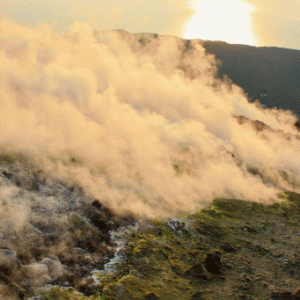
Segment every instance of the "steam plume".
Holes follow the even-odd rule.
[[[294,125],[296,118],[290,111],[263,109],[258,103],[250,103],[240,87],[215,79],[217,63],[205,50],[198,41],[185,41],[176,37],[147,34],[132,35],[122,31],[106,32],[95,32],[85,23],[75,23],[66,35],[55,35],[47,25],[34,28],[23,27],[2,19],[0,26],[0,137],[1,155],[25,155],[49,175],[82,187],[86,195],[98,199],[120,213],[129,211],[139,215],[152,216],[170,215],[180,211],[192,211],[208,203],[215,197],[230,197],[267,202],[276,200],[278,192],[284,189],[299,191],[300,158],[299,151],[299,134]]]

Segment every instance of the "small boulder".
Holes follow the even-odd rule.
[[[140,221],[139,219],[138,226],[138,231],[144,233],[149,233],[153,232],[153,231],[155,227],[155,226],[151,220],[147,219],[141,219]]]
[[[196,300],[202,300],[206,299],[204,297],[205,292],[201,291],[199,291],[195,293],[191,296],[191,299]]]
[[[55,279],[59,277],[63,274],[64,270],[63,266],[60,261],[56,260],[53,260],[49,258],[44,258],[41,262],[41,264],[43,264],[47,265],[49,272],[49,276]]]
[[[8,272],[12,270],[13,269],[17,262],[16,252],[6,249],[0,249],[0,270],[4,272]]]
[[[24,266],[23,267],[24,272],[26,277],[29,278],[39,278],[45,275],[49,276],[48,275],[49,270],[46,264],[38,263],[35,263],[31,264]]]
[[[147,293],[144,298],[146,300],[158,300],[159,299],[159,295],[158,297],[154,292],[149,292],[151,293]]]
[[[236,247],[228,242],[226,242],[221,246],[222,250],[224,250],[226,252],[234,252],[236,251]]]
[[[291,292],[287,291],[276,291],[276,290],[271,293],[271,299],[278,300],[276,299],[281,300],[293,300],[298,298],[295,298]]]
[[[168,226],[174,233],[179,232],[183,229],[184,229],[185,225],[185,223],[181,221],[176,218],[173,218],[169,219],[169,220],[167,224]]]
[[[98,209],[102,209],[103,206],[99,200],[95,200],[92,202],[92,206],[96,207]]]
[[[87,251],[85,250],[84,249],[79,247],[75,247],[74,249],[75,253],[79,255],[82,255]]]
[[[294,291],[293,295],[293,299],[296,300],[300,300],[300,287]]]
[[[196,263],[185,271],[184,273],[185,275],[189,275],[195,278],[199,278],[201,279],[208,280],[212,277],[210,275],[205,268],[201,263],[198,262]]]
[[[49,270],[46,264],[37,263],[33,263],[28,265],[22,266],[23,274],[23,279],[24,279],[22,284],[28,286],[32,286],[41,287],[51,282],[51,278],[48,273]]]
[[[90,277],[84,277],[80,279],[75,280],[75,288],[79,291],[86,294],[91,294],[95,291],[96,290],[94,289],[99,287],[97,284],[97,283],[93,277],[89,276]]]

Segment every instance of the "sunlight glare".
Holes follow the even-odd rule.
[[[253,45],[255,44],[254,39],[252,35],[251,24],[249,16],[252,11],[252,7],[237,0],[195,0],[193,7],[196,11],[195,14],[190,21],[186,23],[185,36],[186,39],[192,39],[197,38],[205,40],[214,40],[225,41],[229,43],[233,43]]]

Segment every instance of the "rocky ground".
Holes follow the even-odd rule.
[[[0,171],[1,188],[0,287],[1,300],[33,299],[38,300],[70,299],[74,300],[95,299],[183,299],[300,299],[300,195],[284,191],[281,196],[283,202],[267,205],[235,199],[214,199],[210,206],[202,211],[164,220],[136,220],[132,217],[116,216],[96,199],[89,199],[79,188],[54,180],[49,181],[43,173],[29,167],[20,169],[16,164],[2,164]]]
[[[99,287],[99,283],[94,274],[94,270],[101,270],[115,255],[117,243],[112,240],[111,231],[123,226],[136,222],[130,217],[117,217],[97,200],[86,197],[80,188],[68,185],[54,178],[50,179],[43,173],[34,168],[10,162],[0,165],[0,299],[23,299],[36,295],[38,288],[54,286],[73,288],[87,295],[93,294],[95,289]]]
[[[300,299],[300,242],[300,228],[299,224],[300,210],[300,195],[292,193],[282,193],[283,203],[268,206],[234,199],[215,199],[210,207],[200,212],[177,219],[173,219],[165,221],[150,222],[146,225],[141,223],[137,231],[126,234],[128,245],[126,249],[125,260],[120,265],[116,275],[106,277],[102,294],[104,299],[282,299]]]

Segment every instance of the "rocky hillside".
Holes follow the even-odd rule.
[[[253,101],[257,99],[263,104],[270,108],[276,107],[283,109],[290,109],[300,116],[300,50],[296,50],[271,47],[256,47],[241,45],[228,44],[224,42],[203,41],[203,45],[207,52],[213,54],[220,62],[218,76],[222,78],[226,75],[236,84],[242,87]]]
[[[222,79],[227,77],[234,83],[243,88],[249,97],[250,101],[258,100],[265,106],[271,108],[276,107],[280,109],[291,110],[300,116],[300,50],[271,47],[258,47],[235,44],[229,44],[225,42],[196,40],[186,40],[184,51],[187,52],[191,50],[193,44],[199,43],[204,47],[208,54],[214,55],[217,61],[217,76]],[[138,34],[132,35],[124,31],[119,31],[132,42],[138,40],[141,45],[146,49],[153,45],[153,34]]]
[[[38,294],[38,288],[50,285],[76,289],[87,294],[94,294],[99,287],[99,282],[93,276],[95,270],[101,270],[110,259],[114,257],[116,250],[116,244],[113,240],[110,232],[117,229],[121,226],[132,224],[134,219],[127,217],[119,218],[97,200],[86,197],[79,186],[71,186],[65,182],[50,177],[45,173],[20,159],[11,158],[1,156],[0,161],[0,198],[1,212],[0,235],[0,298],[4,300],[23,299]]]
[[[28,168],[26,174],[17,163],[13,165],[1,162],[1,190],[7,189],[7,197],[1,196],[2,206],[5,199],[13,199],[14,205],[19,205],[19,210],[12,215],[11,204],[7,203],[6,215],[1,216],[2,234],[0,248],[0,291],[2,300],[52,300],[169,299],[270,299],[278,300],[300,299],[299,253],[300,233],[300,195],[289,192],[280,193],[281,202],[268,205],[236,199],[214,199],[210,206],[200,211],[162,220],[150,219],[135,219],[131,217],[119,217],[111,212],[95,199],[87,199],[76,186],[71,187],[61,182],[47,180],[42,172]],[[25,202],[29,202],[26,207],[31,210],[31,218],[25,221],[17,228],[12,218],[20,219],[22,213],[21,209]],[[55,211],[49,207],[49,202],[60,202]],[[4,233],[4,226],[8,227]]]
[[[155,221],[143,220],[138,223],[137,229],[126,232],[123,237],[127,242],[122,261],[118,265],[117,271],[112,274],[99,272],[99,277],[103,284],[102,299],[236,299],[300,299],[300,284],[299,269],[300,255],[299,251],[300,233],[299,219],[300,215],[300,195],[291,193],[282,193],[283,202],[268,206],[256,203],[233,199],[214,199],[209,208],[180,218],[173,218],[163,221]]]

